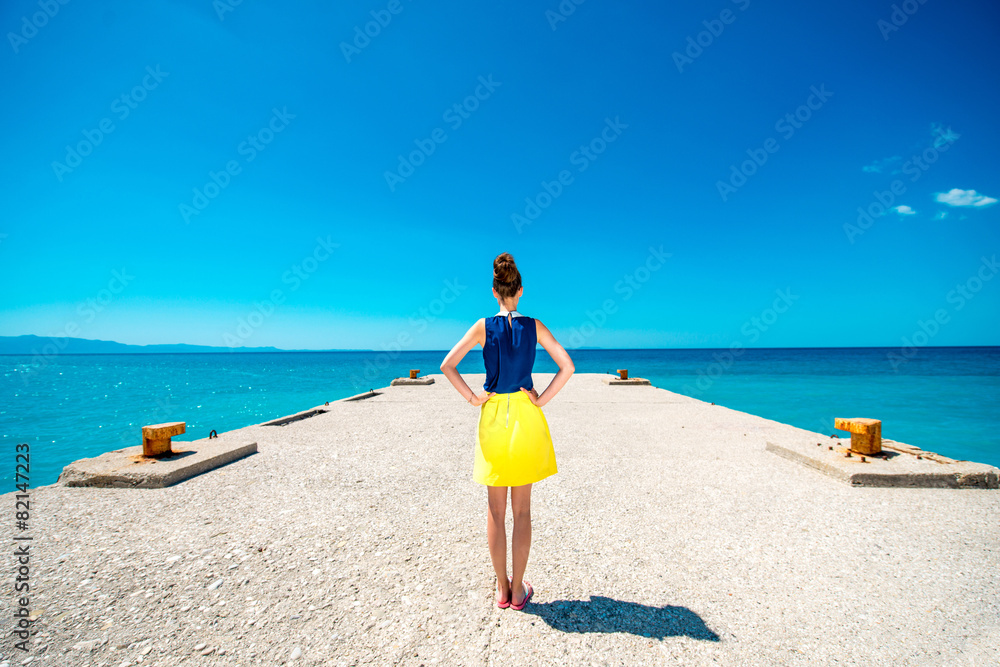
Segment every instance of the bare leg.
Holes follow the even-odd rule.
[[[488,504],[489,508],[487,528],[488,543],[492,562],[497,578],[497,587],[500,593],[501,599],[507,599],[510,593],[510,583],[507,576],[507,563],[505,522],[507,495],[508,487],[500,487],[488,486]]]
[[[523,601],[526,591],[522,583],[529,555],[531,540],[531,528],[530,505],[531,484],[511,488],[511,504],[513,517],[512,548],[513,574],[511,584],[512,596],[511,600],[512,604],[520,605]]]

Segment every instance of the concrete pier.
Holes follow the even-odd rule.
[[[602,374],[577,374],[545,409],[560,472],[533,487],[533,541],[527,576],[536,593],[523,612],[496,608],[486,537],[486,492],[471,480],[478,409],[466,404],[443,375],[430,385],[384,387],[354,400],[333,401],[308,417],[231,431],[225,437],[258,444],[257,453],[165,488],[131,489],[51,486],[32,489],[32,606],[35,635],[29,655],[13,651],[11,613],[0,614],[5,639],[0,654],[13,665],[34,654],[32,665],[456,665],[993,665],[1000,661],[1000,491],[978,488],[861,488],[767,450],[769,444],[790,448],[829,437],[652,387],[607,385]],[[553,375],[537,373],[535,387],[544,388]],[[471,387],[482,386],[483,375],[467,375]]]

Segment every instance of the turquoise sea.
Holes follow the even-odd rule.
[[[12,490],[15,443],[31,443],[31,487],[54,483],[63,467],[70,461],[141,443],[141,425],[169,421],[187,421],[187,433],[176,440],[189,440],[267,420],[384,385],[413,368],[436,374],[446,351],[364,352],[250,353],[0,356],[0,430],[8,463],[0,469],[7,490]],[[835,415],[881,418],[884,436],[956,458],[1000,465],[1000,347],[923,348],[913,349],[909,358],[899,356],[899,348],[823,348],[753,349],[571,350],[577,372],[610,372],[623,367],[663,388],[825,434],[832,434]],[[464,373],[484,373],[480,350],[469,353],[459,369]],[[557,368],[544,350],[539,350],[534,370],[553,373]]]

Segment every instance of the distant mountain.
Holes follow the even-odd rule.
[[[49,356],[55,354],[117,354],[168,353],[209,353],[232,352],[236,353],[269,352],[279,352],[286,351],[272,347],[244,347],[234,348],[179,344],[139,345],[122,344],[117,342],[76,338],[51,338],[32,335],[0,336],[0,355],[42,355]]]

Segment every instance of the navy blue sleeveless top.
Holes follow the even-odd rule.
[[[535,319],[524,316],[513,317],[508,321],[507,315],[499,315],[485,318],[486,337],[483,349],[483,357],[486,370],[485,392],[508,393],[518,392],[522,388],[529,390],[533,389],[532,370],[535,358],[537,341]]]

